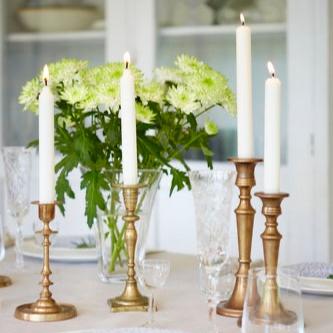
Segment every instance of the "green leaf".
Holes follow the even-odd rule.
[[[62,171],[58,177],[56,184],[56,189],[58,206],[60,210],[63,215],[65,214],[65,207],[64,209],[65,197],[66,195],[71,198],[73,199],[75,198],[75,194],[72,189],[66,175],[66,171]]]
[[[200,145],[200,147],[204,155],[207,162],[208,167],[212,169],[213,167],[213,165],[212,158],[214,154],[212,150],[209,149],[206,142],[205,143],[201,142]]]
[[[66,155],[61,161],[57,163],[55,167],[55,171],[58,172],[59,172],[62,168],[66,174],[67,175],[68,175],[70,171],[71,171],[78,166],[80,161],[78,156],[74,153],[73,153]]]
[[[28,148],[33,148],[38,147],[39,143],[39,140],[37,139],[35,140],[34,140],[28,143],[29,144],[25,147]]]
[[[171,196],[174,190],[177,189],[178,192],[186,186],[190,189],[191,187],[190,181],[187,174],[183,171],[178,170],[174,168],[172,168],[171,171],[172,178],[171,187],[169,195]]]
[[[105,202],[102,194],[102,190],[109,190],[110,186],[106,180],[104,175],[97,170],[89,171],[82,175],[81,188],[86,190],[85,201],[86,199],[86,206],[85,213],[89,227],[92,227],[94,220],[97,215],[97,207],[104,211],[105,207]]]
[[[208,148],[208,147],[201,143],[200,146],[202,151],[205,156],[213,157],[212,156],[214,155],[213,151]]]

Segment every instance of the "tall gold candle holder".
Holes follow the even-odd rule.
[[[148,298],[141,295],[137,285],[135,267],[135,251],[137,239],[137,232],[135,226],[135,222],[139,220],[139,216],[135,214],[138,199],[139,189],[145,186],[141,184],[135,185],[129,185],[115,184],[114,187],[122,189],[125,207],[126,211],[123,219],[126,224],[125,239],[128,255],[128,267],[126,284],[123,292],[120,296],[107,300],[112,312],[142,311],[148,311]]]
[[[293,324],[297,319],[297,315],[293,312],[285,309],[280,300],[279,295],[279,289],[277,281],[277,271],[280,243],[282,236],[278,230],[278,224],[277,219],[280,214],[281,216],[281,204],[283,199],[289,196],[289,193],[281,193],[271,194],[260,192],[255,194],[257,196],[262,200],[263,205],[262,212],[266,219],[265,229],[261,236],[263,243],[266,279],[264,287],[264,292],[256,311],[255,316],[256,320],[263,322],[279,322],[285,324]]]
[[[50,244],[50,236],[52,231],[49,225],[54,218],[55,214],[55,203],[45,204],[35,202],[32,204],[38,204],[39,218],[43,223],[43,259],[42,280],[41,282],[42,288],[39,299],[35,302],[21,305],[16,308],[15,315],[17,319],[36,322],[59,321],[69,319],[78,315],[76,309],[73,305],[65,304],[59,304],[52,298],[52,294],[48,288],[53,284],[50,279],[51,272],[49,254]]]
[[[230,317],[239,317],[242,315],[243,307],[246,291],[249,270],[251,262],[251,252],[253,228],[255,211],[251,205],[251,188],[256,185],[254,172],[255,170],[256,164],[262,161],[262,159],[256,158],[232,158],[230,159],[235,165],[237,173],[236,184],[240,191],[239,198],[240,200],[239,205],[235,210],[237,222],[238,243],[239,253],[239,267],[236,275],[236,279],[233,291],[229,300],[220,303],[217,307],[217,313],[220,315]]]

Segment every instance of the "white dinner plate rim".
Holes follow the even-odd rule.
[[[333,296],[333,280],[314,277],[302,277],[300,278],[301,284],[301,289],[303,293],[308,294],[318,295]],[[319,287],[311,286],[310,283],[314,283],[318,285],[323,285]]]
[[[51,247],[50,252],[50,257],[51,261],[64,262],[96,262],[98,259],[97,251],[95,248],[87,249],[79,249],[61,248]],[[28,238],[23,241],[22,248],[22,252],[25,257],[36,259],[42,259],[43,257],[42,247],[40,248],[35,244],[33,238]]]

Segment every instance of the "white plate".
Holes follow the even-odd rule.
[[[301,284],[301,289],[303,293],[317,295],[333,296],[333,280],[325,278],[326,279],[320,278],[306,277],[302,277],[300,278]]]
[[[158,329],[152,328],[145,328],[141,327],[143,328],[131,328],[111,329],[100,329],[80,330],[76,331],[62,332],[65,333],[184,333],[183,331],[175,330]]]
[[[50,258],[52,261],[67,262],[97,262],[97,253],[96,248],[79,248],[62,245],[63,243],[60,236],[59,239],[50,249]],[[23,241],[22,248],[22,252],[24,256],[32,258],[43,259],[43,248],[36,244],[35,240],[28,238]]]

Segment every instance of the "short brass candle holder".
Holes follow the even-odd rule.
[[[266,219],[265,229],[261,236],[263,243],[266,279],[264,287],[264,293],[258,304],[255,317],[258,322],[268,322],[281,323],[286,325],[294,323],[297,319],[297,317],[295,313],[284,308],[279,297],[279,287],[277,281],[277,272],[279,252],[280,242],[283,236],[279,233],[277,219],[280,214],[281,216],[281,201],[290,195],[287,193],[277,193],[271,194],[260,192],[255,194],[257,196],[262,200],[263,204],[262,212]]]
[[[237,222],[238,245],[239,251],[239,267],[236,275],[236,279],[233,291],[231,297],[227,301],[219,303],[217,307],[217,312],[219,315],[236,318],[241,316],[242,314],[246,291],[249,270],[251,262],[251,254],[253,227],[255,211],[251,204],[251,189],[256,184],[254,171],[255,171],[256,164],[262,161],[262,159],[256,158],[232,158],[228,161],[232,161],[235,165],[237,173],[236,184],[240,191],[239,198],[240,199],[239,204],[235,211]]]
[[[135,226],[135,222],[139,220],[139,216],[135,214],[138,199],[139,189],[146,186],[142,184],[130,185],[115,184],[113,187],[122,189],[125,207],[126,211],[123,219],[126,224],[125,239],[128,255],[128,267],[126,284],[123,292],[120,296],[107,300],[112,312],[144,311],[147,311],[149,302],[147,297],[141,295],[137,285],[135,266],[135,251],[137,239],[137,232]]]
[[[49,251],[51,243],[50,242],[50,236],[52,231],[49,225],[54,218],[55,214],[55,203],[48,203],[44,204],[36,202],[32,204],[38,204],[39,218],[43,223],[43,259],[42,280],[41,282],[42,288],[39,299],[35,302],[21,305],[16,308],[15,315],[17,319],[35,322],[59,321],[69,319],[78,315],[76,309],[73,305],[65,304],[59,304],[52,298],[52,294],[48,288],[53,284],[50,279],[51,272],[50,265]]]

